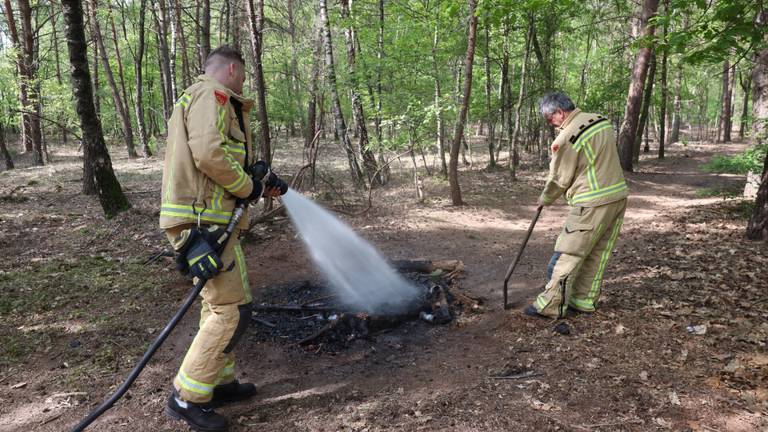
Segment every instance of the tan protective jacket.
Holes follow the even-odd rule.
[[[253,188],[252,179],[243,169],[253,162],[248,114],[253,105],[253,101],[237,95],[213,78],[201,74],[193,85],[186,89],[176,103],[168,125],[167,145],[163,173],[160,227],[164,229],[198,221],[197,213],[202,212],[199,221],[210,224],[227,224],[235,204],[235,199],[248,197]],[[239,223],[238,228],[246,228],[248,223],[247,212]],[[239,105],[242,111],[242,128],[234,107]]]
[[[541,201],[548,206],[564,193],[569,205],[579,207],[595,207],[623,199],[628,196],[628,190],[619,161],[615,135],[610,121],[597,114],[584,113],[575,108],[561,125],[559,134],[552,144],[553,155],[548,178],[541,196]]]

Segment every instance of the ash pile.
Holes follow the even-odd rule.
[[[443,325],[454,321],[460,314],[470,311],[479,311],[481,302],[460,292],[459,281],[464,269],[463,263],[455,260],[442,261],[410,260],[392,262],[393,266],[418,289],[418,294],[414,300],[404,307],[400,305],[391,313],[385,312],[374,314],[347,309],[328,287],[306,281],[278,285],[262,289],[254,303],[252,318],[257,328],[255,335],[257,341],[293,345],[314,353],[342,351],[357,339],[372,339],[377,332],[394,328],[417,319],[433,325]]]

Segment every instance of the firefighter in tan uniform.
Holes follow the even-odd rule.
[[[254,161],[248,117],[253,101],[240,96],[245,78],[244,60],[239,52],[225,45],[212,51],[205,63],[205,73],[178,98],[168,125],[168,136],[163,175],[160,225],[178,253],[177,261],[194,277],[208,279],[201,293],[203,299],[199,330],[192,343],[173,382],[174,390],[168,401],[166,413],[187,422],[195,430],[222,431],[228,428],[228,421],[212,409],[217,406],[251,397],[255,392],[255,385],[248,383],[239,383],[235,378],[235,358],[232,351],[250,321],[251,294],[243,254],[239,240],[239,230],[247,228],[248,218],[245,214],[221,255],[211,245],[228,221],[238,198],[256,201],[262,196],[275,196],[281,193],[280,188],[265,186],[264,181],[250,174]]]
[[[606,265],[618,237],[625,213],[628,190],[619,162],[615,136],[610,121],[600,115],[581,112],[565,94],[556,92],[547,94],[540,99],[540,111],[548,122],[560,131],[552,146],[552,157],[548,178],[539,200],[540,205],[550,205],[563,194],[571,208],[555,246],[555,250],[547,270],[549,279],[543,292],[524,311],[526,315],[563,318],[569,308],[579,312],[594,312],[600,295],[602,280]]]

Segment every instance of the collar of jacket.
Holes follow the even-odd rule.
[[[255,103],[253,99],[247,98],[235,93],[231,90],[222,84],[216,79],[208,75],[202,74],[197,77],[197,82],[204,82],[217,90],[225,92],[229,97],[237,100],[242,103],[243,107],[243,111],[247,112],[250,111],[254,104]]]
[[[577,115],[581,113],[581,111],[578,107],[573,110],[569,114],[558,129],[562,131],[566,129],[567,127],[573,120]]]

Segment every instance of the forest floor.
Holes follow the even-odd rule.
[[[462,259],[466,269],[460,282],[462,291],[483,301],[482,308],[442,327],[419,321],[373,336],[335,353],[317,353],[258,337],[266,328],[254,322],[237,349],[240,378],[256,383],[259,393],[253,400],[219,409],[231,419],[232,431],[653,431],[767,431],[768,419],[768,247],[744,238],[749,202],[736,198],[745,178],[703,172],[699,167],[715,154],[740,152],[745,145],[672,144],[664,161],[644,155],[636,172],[628,175],[631,192],[623,230],[607,270],[599,311],[566,318],[570,335],[553,332],[555,322],[525,317],[520,311],[543,286],[547,261],[568,208],[561,203],[545,209],[509,287],[515,310],[502,309],[502,281],[532,218],[546,169],[526,162],[514,183],[504,170],[487,171],[480,140],[474,144],[475,163],[459,172],[466,206],[450,206],[448,183],[437,176],[424,177],[426,199],[420,204],[413,191],[409,159],[394,164],[393,183],[373,193],[373,208],[365,216],[340,216],[391,259]],[[186,296],[190,286],[174,271],[170,257],[145,265],[147,258],[168,246],[157,224],[161,160],[115,157],[114,165],[134,209],[105,222],[96,199],[80,195],[81,161],[74,148],[55,153],[53,164],[43,168],[20,168],[0,175],[0,431],[63,431],[72,427],[116,388]],[[171,381],[197,326],[196,304],[123,399],[88,429],[96,431],[168,431],[188,429],[162,414]],[[244,246],[256,302],[271,287],[319,277],[289,221],[284,217],[256,225]],[[363,193],[344,186],[344,159],[330,142],[320,154],[322,180],[310,196],[329,207],[346,202],[362,207]],[[301,150],[293,145],[277,148],[275,164],[283,174],[292,174],[301,163]]]

